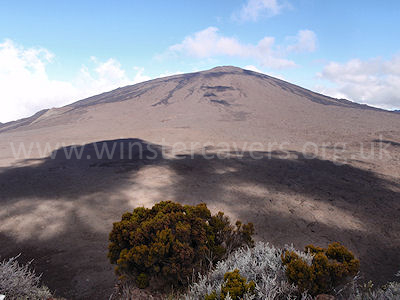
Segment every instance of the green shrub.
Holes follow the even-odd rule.
[[[214,291],[210,294],[205,295],[204,300],[218,300],[219,298],[216,292],[217,291]]]
[[[228,293],[233,300],[240,299],[246,294],[250,293],[254,293],[255,285],[254,281],[247,282],[246,278],[240,276],[238,268],[233,271],[234,272],[229,272],[225,273],[224,278],[225,283],[222,287],[221,292],[221,299],[225,299]]]
[[[336,242],[329,245],[327,249],[310,245],[305,247],[306,250],[314,255],[311,266],[308,264],[293,251],[286,251],[281,255],[282,262],[286,267],[286,272],[289,282],[296,284],[301,292],[306,291],[314,295],[331,292],[336,287],[345,283],[346,279],[357,274],[359,267],[359,260],[355,259],[354,255],[347,249],[339,243]]]
[[[141,289],[143,289],[147,287],[148,287],[149,283],[148,276],[146,274],[142,273],[140,274],[136,277],[136,282],[137,286]]]
[[[115,223],[109,237],[110,241],[108,256],[112,264],[117,264],[116,273],[122,275],[132,275],[139,286],[145,287],[152,278],[175,286],[184,285],[192,275],[206,270],[209,264],[225,258],[231,251],[245,244],[252,246],[253,242],[251,235],[255,233],[252,223],[245,225],[237,222],[235,227],[231,225],[229,219],[221,212],[213,216],[205,204],[200,204],[196,206],[183,205],[169,201],[163,201],[149,209],[141,207],[136,209],[131,213],[124,213],[121,221]]]
[[[251,280],[248,284],[246,278],[241,276],[238,269],[236,269],[232,272],[228,272],[224,274],[224,283],[221,288],[221,294],[219,298],[217,294],[214,290],[210,295],[205,295],[205,300],[214,300],[219,299],[223,300],[227,297],[228,293],[232,300],[238,300],[242,299],[245,295],[254,294],[255,287],[255,283]]]

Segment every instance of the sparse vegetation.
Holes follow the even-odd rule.
[[[309,300],[316,299],[317,292],[311,290],[305,290],[304,286],[298,285],[287,276],[288,272],[287,259],[288,253],[296,262],[297,270],[305,270],[303,279],[300,284],[315,286],[324,280],[332,283],[331,275],[341,285],[339,289],[331,290],[325,294],[333,295],[338,300],[385,300],[400,299],[400,282],[390,282],[384,286],[375,288],[372,283],[362,284],[358,282],[359,276],[351,276],[358,267],[358,262],[348,249],[337,243],[331,244],[327,249],[311,246],[306,247],[306,251],[299,251],[289,245],[284,249],[275,248],[267,243],[259,242],[253,248],[241,248],[235,251],[226,259],[217,263],[215,267],[207,274],[199,275],[198,281],[190,285],[187,294],[180,299],[189,300],[197,300],[201,299],[208,300],[234,299],[237,294],[229,290],[229,298],[226,293],[228,285],[226,283],[228,275],[232,278],[233,286],[240,287],[236,290],[243,291],[244,282],[255,286],[248,289],[247,293],[241,294],[238,299],[250,300],[281,299],[290,299]],[[319,260],[322,254],[329,258],[329,263],[334,264],[328,277],[320,277],[321,281],[315,280],[316,276],[308,270],[323,270]],[[348,277],[335,278],[339,273]],[[296,272],[297,276],[301,277],[300,272]],[[326,273],[322,272],[317,275],[319,276]]]
[[[301,292],[307,291],[313,295],[333,292],[332,291],[337,287],[346,283],[350,279],[356,275],[359,269],[359,262],[350,251],[340,244],[336,242],[329,245],[327,249],[316,247],[312,245],[306,246],[305,251],[313,255],[313,259],[311,264],[302,258],[296,252],[287,250],[281,256],[282,261],[286,268],[286,274],[290,283],[296,284]]]
[[[31,267],[31,262],[24,265],[19,264],[17,260],[18,256],[7,260],[3,260],[0,264],[0,294],[5,295],[7,300],[17,299],[18,300],[39,300],[48,299],[53,296],[47,287],[40,284],[41,275],[36,275],[35,271]]]
[[[367,283],[359,286],[355,286],[350,295],[349,299],[360,300],[387,300],[400,299],[400,282],[390,282],[379,288],[375,288],[371,281]]]
[[[125,213],[120,222],[114,223],[110,236],[110,240],[108,257],[112,263],[117,265],[116,272],[122,276],[133,277],[139,287],[143,288],[152,282],[168,284],[174,286],[185,286],[193,274],[205,272],[211,265],[224,258],[234,250],[244,245],[253,246],[252,236],[254,229],[251,223],[244,225],[238,221],[235,227],[231,225],[229,219],[221,212],[213,216],[205,204],[200,204],[196,206],[183,205],[169,201],[165,201],[157,204],[150,209],[141,207],[136,209],[131,213]]]
[[[226,259],[217,263],[213,269],[208,274],[200,275],[197,281],[190,286],[188,292],[182,299],[191,300],[205,299],[205,297],[218,297],[216,299],[223,294],[223,289],[226,289],[226,274],[237,270],[241,277],[254,284],[254,293],[248,293],[243,296],[243,299],[261,300],[268,299],[301,299],[313,299],[310,295],[306,293],[301,294],[296,286],[288,282],[285,273],[285,267],[282,262],[281,257],[283,250],[274,247],[268,243],[258,242],[254,248],[244,247],[235,251]],[[313,257],[310,253],[297,251],[292,247],[287,248],[295,253],[306,261],[311,264]]]

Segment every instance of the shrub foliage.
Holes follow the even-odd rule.
[[[242,299],[246,296],[254,293],[255,288],[255,284],[253,281],[247,282],[246,278],[241,276],[238,269],[233,270],[235,271],[224,273],[224,284],[222,285],[221,292],[220,296],[218,296],[216,291],[213,291],[210,295],[206,295],[204,299],[207,300],[225,300],[229,295],[232,300],[238,300]]]
[[[255,284],[252,280],[248,283],[245,277],[240,276],[238,268],[233,271],[234,272],[229,272],[225,273],[224,278],[224,285],[222,286],[221,297],[224,300],[227,296],[229,294],[233,300],[237,299],[241,299],[245,294],[249,294],[254,293]]]
[[[229,219],[221,212],[213,216],[205,204],[200,204],[196,206],[183,205],[169,201],[163,201],[149,209],[141,207],[135,209],[132,213],[128,212],[123,215],[121,221],[115,223],[109,237],[110,242],[108,256],[112,264],[117,264],[116,270],[117,274],[134,276],[139,287],[146,287],[151,279],[157,279],[173,285],[185,285],[192,274],[205,271],[210,264],[225,258],[233,250],[243,245],[253,246],[253,241],[251,237],[254,232],[253,224],[244,225],[238,221],[235,227],[231,225]]]
[[[313,255],[313,259],[311,264],[308,263],[296,253],[292,251],[285,251],[281,256],[282,262],[286,267],[286,275],[289,281],[297,285],[300,291],[307,291],[314,295],[331,292],[336,287],[345,283],[346,279],[357,274],[359,267],[359,260],[355,259],[354,255],[347,249],[339,243],[336,242],[329,245],[327,249],[310,245],[305,248],[307,252]]]
[[[41,276],[36,274],[35,272],[31,267],[31,262],[24,265],[18,263],[17,259],[20,255],[0,262],[0,294],[6,295],[6,299],[11,299],[23,300],[27,299],[32,300],[37,300],[48,299],[52,297],[52,295],[48,288],[40,284]]]
[[[254,291],[240,297],[240,299],[249,300],[282,299],[294,299],[309,300],[314,299],[306,293],[299,296],[298,288],[293,284],[289,283],[285,274],[285,268],[281,259],[281,255],[284,251],[267,243],[259,242],[253,248],[243,247],[238,249],[230,254],[226,259],[218,262],[212,270],[206,274],[200,275],[197,281],[191,284],[187,292],[182,299],[187,300],[196,300],[208,298],[209,299],[220,299],[221,294],[229,285],[226,284],[226,274],[234,274],[235,269],[239,270],[241,277],[246,279],[248,283],[254,282]],[[294,252],[306,261],[311,264],[313,257],[310,253],[298,251],[290,245],[286,248]],[[232,298],[232,292],[229,291],[230,297],[226,296],[224,300]]]

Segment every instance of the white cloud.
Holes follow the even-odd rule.
[[[267,73],[261,70],[255,66],[253,65],[247,65],[242,68],[244,69],[260,73],[265,74],[269,76],[271,76],[282,80],[286,80],[285,79],[281,74]]]
[[[305,29],[307,30],[300,30],[296,36],[292,38],[288,38],[294,41],[294,44],[290,45],[287,47],[289,52],[312,52],[316,50],[316,46],[317,40],[316,34],[313,31]]]
[[[136,67],[133,68],[137,71],[137,73],[133,79],[133,83],[137,83],[147,81],[153,79],[149,76],[145,75],[143,75],[144,71],[144,68]]]
[[[46,69],[47,65],[51,63],[54,56],[51,52],[43,48],[25,48],[14,43],[10,40],[0,44],[0,122],[5,122],[29,116],[42,109],[65,105],[74,101],[119,87],[150,79],[150,77],[143,75],[143,69],[137,69],[137,74],[133,79],[129,78],[119,62],[114,59],[110,59],[104,62],[99,61],[92,56],[92,61],[95,67],[90,69],[84,65],[79,71],[77,77],[69,81],[64,81],[54,80],[49,77]]]
[[[270,17],[278,14],[285,8],[289,5],[280,3],[278,0],[248,0],[242,7],[240,11],[233,14],[233,19],[241,21],[256,21],[262,17]]]
[[[262,71],[255,66],[253,65],[247,65],[243,67],[244,69],[256,72],[265,74],[266,73]]]
[[[355,101],[360,102],[387,109],[400,108],[400,54],[388,60],[380,59],[363,60],[357,59],[353,59],[345,63],[331,62],[325,66],[322,72],[318,74],[319,78],[325,79],[334,83],[336,87],[324,88],[319,86],[319,91],[336,97],[346,98]]]
[[[311,51],[315,50],[315,42],[316,38],[314,33],[309,30],[300,30],[293,44],[286,47],[276,45],[274,37],[265,37],[256,44],[244,44],[235,38],[221,35],[217,27],[209,27],[201,31],[197,32],[192,35],[185,37],[181,43],[170,46],[168,50],[168,54],[183,55],[187,55],[198,58],[208,58],[218,56],[229,56],[233,57],[254,59],[260,64],[265,67],[277,68],[292,67],[296,65],[294,62],[284,57],[289,53],[296,51]]]

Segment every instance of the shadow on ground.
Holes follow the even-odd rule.
[[[400,147],[400,143],[395,141],[387,140],[374,139],[373,142],[377,143],[381,143],[385,145],[388,145],[396,147]]]
[[[326,160],[310,159],[297,152],[284,152],[222,153],[215,149],[209,149],[207,157],[197,154],[164,156],[162,146],[135,139],[125,139],[101,142],[57,150],[49,157],[38,160],[26,160],[14,167],[0,169],[0,202],[2,206],[0,213],[0,255],[4,258],[22,253],[25,260],[35,259],[34,265],[43,275],[44,282],[61,296],[74,299],[107,299],[115,281],[112,269],[106,258],[108,232],[113,221],[117,221],[123,212],[139,205],[148,205],[161,200],[170,199],[189,204],[205,202],[214,210],[224,210],[233,217],[255,224],[258,239],[269,241],[278,246],[293,243],[300,248],[310,243],[324,246],[333,241],[340,241],[356,253],[361,260],[361,267],[364,277],[380,283],[392,280],[400,265],[398,250],[400,246],[400,227],[398,219],[400,212],[400,180],[393,178],[384,178],[372,172],[347,165],[338,165]],[[150,168],[155,170],[151,173],[142,173]],[[69,158],[70,150],[76,151]],[[142,202],[147,197],[148,202]]]

